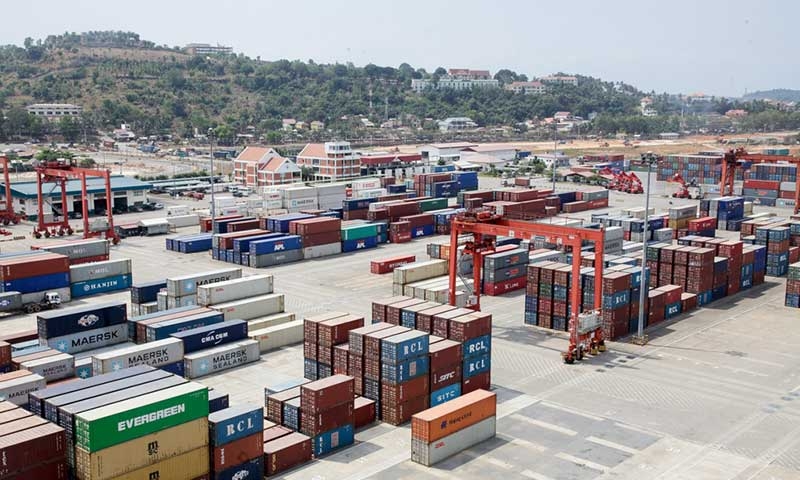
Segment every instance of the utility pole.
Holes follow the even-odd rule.
[[[214,132],[213,128],[208,128],[208,137],[210,144],[210,177],[211,199],[211,215],[212,225],[214,224],[215,218],[216,203],[215,202],[215,190],[214,171],[214,167],[213,140]]]
[[[637,334],[633,339],[633,342],[640,345],[645,345],[648,340],[646,335],[644,335],[644,318],[646,295],[647,290],[646,285],[649,275],[647,271],[647,250],[649,226],[649,205],[652,167],[658,162],[658,156],[650,152],[641,155],[642,161],[647,163],[648,168],[647,185],[645,193],[645,214],[642,255],[641,264],[641,273],[639,301],[639,312]]]
[[[552,180],[553,184],[552,187],[554,194],[556,187],[556,173],[557,155],[556,153],[558,145],[557,128],[557,122],[554,116],[554,146],[552,168]]]

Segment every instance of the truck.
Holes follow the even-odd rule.
[[[23,295],[19,292],[0,292],[0,313],[15,313],[19,312],[34,313],[45,310],[56,308],[60,305],[62,301],[59,293],[54,291],[49,292],[45,292],[40,300],[24,302]]]

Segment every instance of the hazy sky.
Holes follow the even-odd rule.
[[[504,1],[374,0],[240,0],[229,2],[218,0],[140,0],[121,2],[88,0],[4,1],[0,44],[22,44],[25,37],[41,38],[66,31],[111,30],[134,30],[145,39],[172,46],[195,42],[221,43],[247,55],[268,60],[280,58],[376,65],[396,67],[403,62],[432,71],[438,66],[492,70],[508,68],[532,77],[562,71],[630,83],[643,90],[739,96],[746,91],[775,88],[800,88],[800,63],[797,59],[800,43],[796,32],[800,3],[792,0],[673,0],[663,1],[641,0]]]

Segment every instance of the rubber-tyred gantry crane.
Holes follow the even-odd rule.
[[[494,252],[494,237],[505,236],[533,241],[540,238],[549,243],[572,247],[572,266],[569,305],[570,314],[569,325],[569,347],[562,355],[564,361],[570,364],[583,358],[584,353],[606,351],[600,324],[590,332],[579,332],[579,317],[582,294],[581,287],[581,248],[584,241],[593,242],[595,249],[594,272],[595,279],[594,300],[594,309],[599,313],[602,307],[602,290],[604,230],[569,227],[518,220],[510,220],[485,210],[476,210],[466,212],[454,218],[451,224],[451,237],[449,257],[449,304],[456,305],[456,278],[459,274],[458,265],[459,258],[458,247],[459,236],[463,234],[473,234],[473,241],[466,244],[463,254],[471,254],[473,258],[473,283],[474,298],[468,308],[480,310],[481,273],[484,256]]]
[[[11,192],[11,188],[9,166],[9,162],[8,158],[4,156],[0,156],[0,165],[2,165],[5,194],[5,207],[4,209],[0,207],[0,221],[4,225],[15,224],[19,224],[24,217],[21,215],[16,213],[13,208],[13,198]]]
[[[67,179],[79,179],[81,183],[81,195],[82,215],[84,230],[83,234],[84,238],[104,236],[115,244],[119,242],[119,238],[115,231],[113,222],[110,171],[106,169],[92,169],[77,167],[75,160],[60,159],[52,161],[42,161],[36,166],[37,182],[38,224],[34,231],[34,237],[51,236],[54,232],[60,235],[73,233],[69,223],[67,201]],[[89,224],[88,205],[87,177],[98,177],[104,179],[105,191],[107,225],[103,228],[92,231]],[[44,202],[43,187],[44,183],[54,183],[61,191],[61,206],[60,219],[49,222],[45,221],[44,214]]]
[[[736,168],[742,167],[739,162],[763,163],[778,164],[780,163],[797,165],[798,171],[795,188],[795,202],[794,213],[797,214],[800,210],[800,157],[775,155],[757,154],[748,153],[742,148],[729,151],[724,155],[722,165],[722,172],[720,186],[720,195],[727,196],[733,195],[733,191]]]

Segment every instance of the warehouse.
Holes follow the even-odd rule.
[[[120,176],[111,176],[111,187],[114,197],[113,208],[125,211],[135,205],[143,205],[146,201],[146,192],[152,188],[150,184],[130,177]],[[28,216],[29,220],[35,220],[38,211],[37,200],[37,182],[20,182],[10,184],[15,210]],[[90,213],[105,208],[105,187],[103,178],[87,178],[88,206]],[[69,180],[66,185],[67,191],[67,213],[81,212],[81,180]],[[53,205],[57,210],[61,210],[61,192],[56,183],[45,183],[42,187],[43,195],[48,196],[52,199],[52,203],[45,202],[44,213],[49,214],[53,212]],[[5,199],[5,187],[0,185],[0,191]]]

